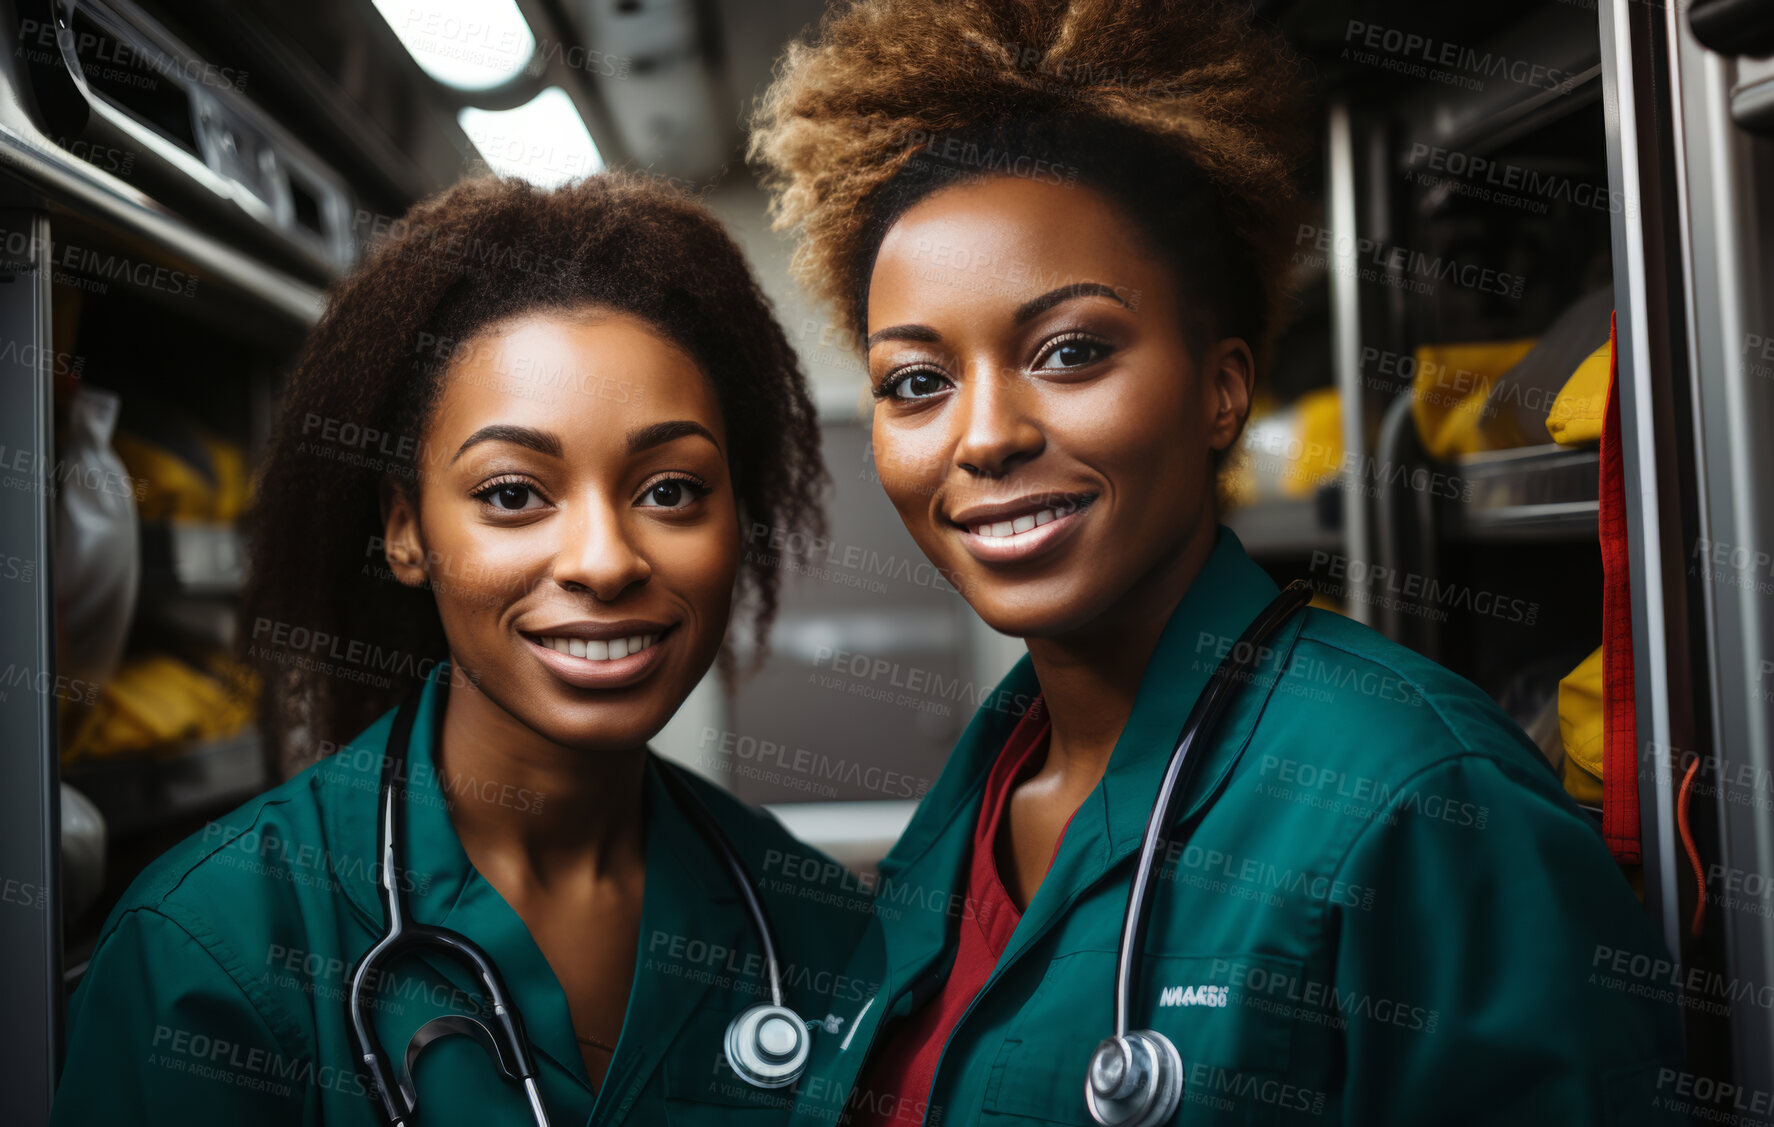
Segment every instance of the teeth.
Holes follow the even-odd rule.
[[[1033,514],[1026,514],[1013,520],[977,524],[970,529],[974,535],[987,538],[1005,538],[1027,532],[1038,526],[1047,524],[1064,515],[1068,515],[1075,510],[1069,507],[1063,509],[1049,508],[1043,509]]]
[[[592,640],[558,637],[544,637],[536,639],[542,644],[561,653],[594,661],[612,660],[635,654],[655,644],[659,636],[655,633],[608,640]]]

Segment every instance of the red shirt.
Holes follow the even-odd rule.
[[[1043,700],[1038,697],[1009,736],[988,777],[974,834],[956,959],[940,991],[890,1033],[867,1064],[851,1097],[855,1127],[895,1127],[924,1120],[939,1060],[951,1032],[989,978],[1019,922],[1022,914],[1008,893],[997,869],[994,844],[1013,788],[1044,760],[1050,726]]]

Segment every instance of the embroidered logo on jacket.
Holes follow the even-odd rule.
[[[1166,987],[1162,989],[1159,1001],[1160,1007],[1193,1006],[1225,1007],[1228,1003],[1228,986],[1201,985],[1185,987],[1181,986]]]

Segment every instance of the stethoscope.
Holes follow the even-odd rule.
[[[396,844],[400,839],[403,802],[396,797],[396,782],[402,780],[418,698],[417,690],[404,699],[391,728],[378,794],[377,882],[384,908],[385,935],[353,967],[347,1003],[353,1045],[367,1073],[384,1120],[392,1127],[407,1127],[416,1117],[417,1094],[412,1079],[415,1062],[429,1044],[452,1033],[471,1037],[493,1057],[504,1075],[522,1084],[535,1125],[550,1125],[521,1016],[495,965],[483,949],[459,932],[409,921],[399,883]],[[810,1026],[784,1004],[779,965],[772,929],[737,852],[703,802],[668,765],[660,773],[673,797],[720,857],[743,898],[763,950],[772,1000],[751,1006],[732,1020],[725,1035],[724,1054],[733,1071],[753,1086],[769,1089],[791,1085],[803,1073],[809,1053]],[[484,1021],[465,1014],[447,1014],[429,1020],[412,1035],[398,1073],[386,1057],[367,1013],[376,991],[370,984],[391,959],[421,947],[432,947],[471,966],[485,993],[497,1032]]]
[[[1154,1030],[1128,1030],[1137,964],[1150,911],[1150,885],[1155,859],[1195,762],[1187,755],[1196,739],[1206,739],[1240,682],[1260,660],[1262,642],[1313,595],[1307,580],[1295,580],[1254,620],[1216,669],[1192,710],[1172,754],[1147,825],[1124,916],[1116,975],[1115,1034],[1098,1044],[1089,1063],[1085,1092],[1089,1112],[1100,1127],[1152,1127],[1168,1120],[1178,1108],[1183,1094],[1183,1066],[1178,1050],[1168,1038]]]

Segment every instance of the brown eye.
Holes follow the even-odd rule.
[[[949,387],[949,381],[938,373],[927,369],[918,369],[904,375],[892,383],[889,391],[895,398],[906,399],[915,399],[926,398],[939,393]]]
[[[1076,337],[1060,341],[1046,352],[1036,367],[1041,370],[1061,370],[1084,366],[1097,361],[1109,355],[1111,349],[1101,342],[1088,338]]]
[[[489,486],[472,495],[493,509],[504,512],[517,512],[536,507],[530,504],[531,501],[541,502],[535,490],[530,486],[521,482],[500,482]]]
[[[709,491],[699,483],[689,478],[675,477],[662,480],[646,488],[638,502],[640,507],[654,507],[668,509],[684,509]]]

